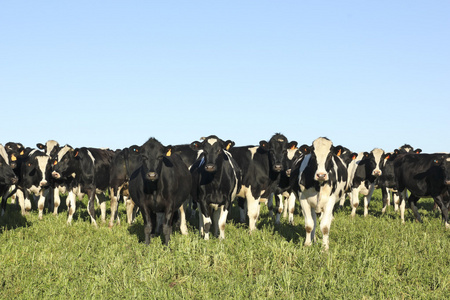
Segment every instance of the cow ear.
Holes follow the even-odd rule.
[[[369,157],[369,153],[368,152],[364,152],[363,154],[365,158]]]
[[[401,152],[397,149],[396,148],[393,152],[395,153],[393,154],[397,154],[396,155],[400,153]]]
[[[383,159],[387,160],[392,156],[390,154],[386,154],[385,158]]]
[[[306,155],[307,154],[311,153],[311,147],[305,144],[303,144],[303,145],[299,147],[299,151],[302,153]]]
[[[414,151],[416,154],[420,154],[422,151],[422,149],[418,148],[419,149],[415,149]]]
[[[296,149],[296,148],[298,144],[296,141],[292,141],[287,144],[287,148],[292,150]]]
[[[337,154],[335,155],[340,156],[342,153],[343,147],[339,145],[335,147],[334,148],[334,154]]]
[[[261,140],[259,143],[260,148],[266,151],[269,151],[269,146],[267,142],[268,141]]]
[[[129,148],[131,152],[138,153],[140,152],[140,147],[136,145],[132,145],[134,146],[130,146]]]
[[[190,144],[191,149],[195,150],[196,151],[200,150],[201,148],[201,143],[197,141],[195,141]]]
[[[227,150],[227,151],[235,145],[235,142],[230,140],[227,140],[225,143],[225,150]]]
[[[45,148],[45,147],[42,143],[38,143],[36,144],[37,148],[38,148],[42,150],[46,149]]]
[[[172,146],[170,145],[168,146],[166,146],[165,149],[165,155],[169,157],[170,155],[171,157],[172,151]]]

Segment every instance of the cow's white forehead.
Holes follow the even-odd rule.
[[[67,152],[71,149],[72,149],[72,148],[66,145],[67,146],[65,146],[59,151],[58,156],[58,161],[62,161],[61,160]]]
[[[313,142],[314,150],[316,151],[320,149],[321,151],[330,150],[332,145],[332,143],[330,140],[323,138],[318,138]]]
[[[217,141],[217,139],[215,138],[208,138],[207,141],[210,145],[214,145]]]

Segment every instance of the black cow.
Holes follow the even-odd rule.
[[[120,220],[117,215],[118,199],[121,195],[122,196],[126,205],[127,219],[128,224],[130,224],[134,221],[136,213],[135,205],[130,196],[128,187],[130,178],[133,172],[141,166],[142,161],[138,151],[138,146],[135,145],[116,152],[112,160],[110,172],[110,184],[111,212],[111,218],[109,223],[109,227],[114,226],[114,221],[116,218],[119,224]]]
[[[368,207],[370,203],[371,197],[374,191],[376,183],[375,182],[378,177],[382,175],[384,167],[384,159],[386,155],[384,150],[375,147],[370,153],[364,152],[359,153],[355,159],[348,165],[349,187],[351,194],[350,198],[352,209],[351,215],[353,218],[356,214],[356,210],[359,205],[359,194],[364,195],[364,216],[368,216]]]
[[[78,186],[80,192],[88,195],[88,205],[87,209],[93,225],[98,226],[95,219],[94,202],[97,193],[100,198],[101,218],[103,222],[106,220],[106,206],[104,193],[109,187],[110,167],[114,152],[108,149],[88,148],[85,147],[74,149],[64,147],[58,155],[58,160],[54,161],[52,176],[56,179],[64,179],[69,180],[72,176],[69,193],[72,192],[68,197],[69,205],[69,216],[67,221],[70,225],[76,206],[74,192]]]
[[[0,196],[2,197],[1,208],[1,216],[3,216],[5,212],[6,207],[6,203],[9,196],[9,190],[11,186],[17,183],[18,179],[16,175],[10,165],[10,160],[7,152],[1,143],[0,146]]]
[[[188,169],[180,157],[172,152],[172,146],[163,146],[156,138],[151,138],[138,149],[139,153],[143,161],[141,167],[133,173],[130,179],[129,188],[131,197],[138,207],[142,214],[144,219],[144,227],[145,243],[149,244],[156,231],[156,213],[164,213],[163,230],[165,245],[169,243],[172,227],[177,216],[177,211],[190,194],[192,183],[191,175]]]
[[[280,180],[280,173],[283,169],[283,162],[287,149],[296,143],[294,140],[289,143],[287,139],[283,134],[277,133],[268,141],[261,140],[259,146],[254,146],[234,147],[230,149],[230,152],[242,171],[242,187],[237,197],[246,198],[246,203],[240,206],[241,210],[241,222],[245,222],[244,208],[246,204],[248,219],[249,217],[249,228],[250,232],[256,229],[256,223],[259,216],[260,208],[260,201],[266,202],[268,197],[275,192]]]
[[[450,177],[450,154],[407,154],[397,157],[394,161],[394,168],[396,184],[396,189],[398,190],[401,202],[406,200],[405,193],[407,188],[410,192],[410,196],[407,199],[417,221],[422,222],[420,215],[417,208],[417,201],[422,197],[432,197],[441,210],[443,220],[447,228],[450,228],[448,213],[450,199],[449,195]],[[401,218],[404,223],[404,210],[401,209]]]
[[[197,141],[193,142],[190,146],[196,151],[202,151],[198,162],[193,165],[190,171],[193,176],[193,188],[192,195],[195,201],[200,204],[201,217],[199,217],[200,225],[200,233],[207,241],[209,238],[210,227],[213,223],[216,237],[220,229],[220,238],[225,239],[225,228],[228,212],[231,206],[232,201],[238,192],[241,184],[241,172],[237,164],[228,151],[234,146],[234,142],[229,140],[224,141],[214,135],[205,138],[201,143]]]
[[[335,203],[340,199],[347,189],[347,181],[348,177],[347,168],[344,162],[336,155],[331,141],[326,138],[320,137],[313,142],[312,146],[305,150],[305,155],[296,165],[296,170],[292,179],[293,189],[298,193],[303,215],[305,219],[305,226],[306,234],[305,245],[309,247],[314,239],[316,224],[316,213],[322,213],[320,226],[323,236],[323,246],[324,250],[328,250],[329,246],[329,233],[333,215],[332,214]]]

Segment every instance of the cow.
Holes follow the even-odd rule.
[[[317,213],[322,213],[320,224],[321,231],[323,235],[323,248],[326,252],[329,248],[329,233],[333,215],[333,209],[336,203],[346,191],[348,177],[347,168],[344,162],[334,153],[334,149],[332,141],[324,137],[320,137],[313,141],[312,146],[303,150],[305,155],[296,165],[297,170],[292,180],[294,192],[296,191],[302,208],[302,212],[305,219],[305,229],[306,231],[305,246],[310,246],[315,239],[315,234]]]
[[[172,227],[177,217],[177,211],[189,196],[192,186],[192,177],[186,165],[178,155],[172,153],[172,146],[163,146],[156,138],[151,138],[141,146],[137,148],[142,159],[142,164],[132,175],[130,179],[129,186],[130,195],[133,200],[143,215],[145,242],[148,245],[155,234],[156,228],[156,213],[164,213],[163,229],[164,241],[165,245],[168,245],[172,231]]]
[[[442,217],[446,228],[450,228],[448,212],[450,201],[449,191],[450,183],[450,154],[443,154],[437,153],[435,154],[407,154],[397,157],[394,161],[394,169],[396,184],[396,188],[399,193],[400,201],[403,202],[407,200],[412,210],[417,221],[422,222],[421,217],[417,208],[417,201],[423,197],[431,197],[441,210]],[[402,205],[400,210],[402,222],[404,223],[404,205]],[[406,189],[410,191],[409,197],[405,197]]]
[[[33,149],[22,162],[21,165],[20,174],[17,191],[17,198],[23,214],[25,209],[25,199],[30,199],[30,195],[39,196],[38,205],[39,219],[43,218],[44,205],[49,193],[49,184],[51,175],[50,173],[51,167],[49,163],[49,156],[37,149]]]
[[[132,173],[141,166],[142,162],[141,158],[139,154],[137,145],[133,145],[116,152],[111,162],[110,175],[110,181],[109,185],[110,187],[111,209],[111,218],[109,223],[109,227],[114,227],[114,221],[116,218],[119,224],[120,220],[117,214],[118,199],[121,194],[126,205],[127,219],[128,224],[130,224],[134,221],[136,213],[135,204],[129,196],[129,191],[128,187],[130,178]]]
[[[49,197],[49,210],[53,210],[53,215],[57,215],[60,202],[60,185],[58,181],[51,176],[49,184],[50,188]],[[45,144],[39,143],[36,144],[36,147],[41,150],[47,155],[49,156],[51,161],[55,160],[59,151],[62,150],[58,142],[54,140],[48,140]]]
[[[76,208],[76,204],[75,193],[82,193],[87,194],[88,198],[87,210],[93,225],[97,227],[97,223],[95,219],[94,202],[96,195],[100,197],[101,218],[104,223],[106,219],[106,206],[104,193],[108,190],[109,186],[110,166],[114,152],[108,149],[88,148],[84,147],[73,149],[66,145],[58,154],[58,159],[53,161],[52,176],[56,179],[70,180],[70,186],[68,198],[68,202],[69,214],[67,222],[70,225]]]
[[[359,194],[364,194],[364,216],[368,216],[368,207],[370,203],[371,197],[375,189],[375,180],[382,175],[384,166],[384,159],[386,155],[384,150],[375,147],[370,153],[366,152],[360,152],[354,160],[348,165],[349,186],[351,193],[350,199],[352,208],[351,216],[354,217],[356,214],[356,210],[359,205]]]
[[[214,135],[210,135],[201,142],[195,141],[191,143],[192,149],[196,151],[202,151],[198,162],[194,164],[190,170],[193,177],[193,182],[192,197],[200,206],[200,210],[201,214],[199,218],[200,224],[200,233],[207,241],[209,238],[210,226],[213,225],[215,230],[213,235],[217,236],[220,229],[220,239],[225,239],[225,228],[228,212],[235,197],[241,186],[241,172],[234,159],[228,151],[233,147],[235,143],[229,140],[225,141]]]
[[[256,229],[256,223],[258,219],[260,211],[260,201],[266,202],[268,197],[275,192],[280,180],[280,173],[283,169],[283,162],[287,149],[298,142],[292,141],[289,143],[287,138],[279,133],[275,133],[268,142],[264,140],[260,141],[259,146],[250,146],[234,147],[230,149],[230,153],[236,161],[242,172],[242,186],[237,196],[246,200],[245,204],[240,201],[240,218],[241,222],[245,222],[245,217],[244,210],[247,209],[247,213],[249,220],[249,231],[251,232]]]
[[[0,143],[0,196],[2,197],[1,208],[1,216],[3,216],[5,212],[6,208],[6,204],[8,197],[8,192],[11,186],[17,183],[18,179],[16,175],[10,165],[10,160],[7,152],[4,146]]]

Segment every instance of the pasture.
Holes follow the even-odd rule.
[[[319,229],[319,241],[310,247],[303,247],[305,234],[303,220],[297,203],[294,226],[289,225],[285,218],[277,227],[269,217],[266,205],[262,204],[261,215],[257,224],[258,230],[250,235],[247,226],[238,223],[238,209],[234,203],[226,227],[226,239],[222,241],[216,238],[206,241],[200,238],[197,229],[197,217],[191,218],[188,225],[189,233],[186,237],[175,231],[168,248],[163,246],[158,236],[148,247],[144,243],[142,215],[132,226],[127,225],[123,202],[118,206],[122,224],[111,229],[100,222],[98,229],[91,226],[86,209],[87,198],[77,203],[77,211],[71,226],[66,226],[67,212],[63,205],[58,216],[46,213],[40,222],[36,209],[24,217],[8,202],[7,213],[0,220],[0,299],[67,298],[112,299],[215,299],[219,298],[244,299],[270,298],[283,299],[303,298],[322,299],[450,299],[450,231],[445,230],[439,213],[432,211],[433,199],[419,200],[419,210],[423,217],[423,224],[415,222],[410,208],[405,214],[406,224],[401,224],[399,214],[395,213],[392,206],[385,215],[381,215],[381,192],[376,190],[369,211],[370,216],[364,219],[362,206],[358,208],[356,217],[352,220],[349,206],[335,212],[330,234],[330,249],[328,253],[322,253]],[[96,206],[98,222],[100,213]]]

